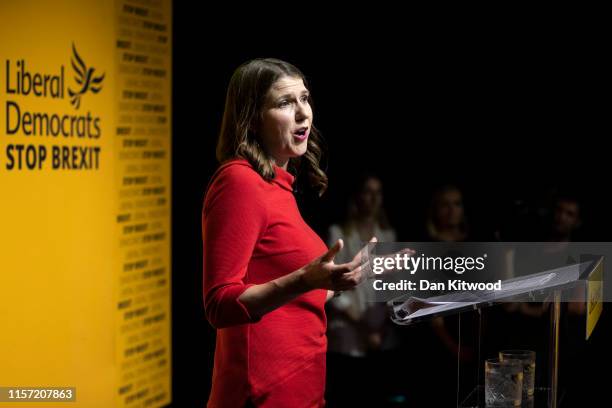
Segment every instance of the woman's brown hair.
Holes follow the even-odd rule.
[[[261,140],[253,130],[261,116],[266,95],[274,83],[285,76],[303,79],[304,85],[308,88],[306,78],[300,70],[291,64],[277,59],[268,58],[251,60],[238,67],[232,76],[228,87],[223,117],[216,150],[216,157],[220,163],[238,157],[246,159],[265,180],[270,181],[275,178],[275,173],[272,160],[262,146]],[[328,182],[327,176],[320,167],[323,152],[321,134],[312,124],[307,143],[307,151],[303,156],[289,159],[288,170],[296,177],[300,174],[306,174],[310,185],[316,190],[319,196],[326,190]]]

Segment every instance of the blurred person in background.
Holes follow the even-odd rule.
[[[578,198],[572,195],[559,195],[555,201],[553,207],[551,227],[549,231],[549,240],[555,242],[569,242],[573,240],[582,225],[580,204]]]
[[[426,228],[426,241],[453,242],[461,242],[469,240],[469,228],[464,209],[463,194],[457,186],[453,185],[445,185],[436,189],[433,194],[427,211]]]
[[[342,406],[382,406],[383,402],[399,391],[394,388],[394,370],[399,369],[399,361],[387,364],[400,342],[397,330],[389,319],[386,304],[376,302],[366,285],[360,285],[330,300],[326,306],[328,317],[328,391],[327,398],[331,407]],[[328,242],[335,242],[342,238],[346,247],[335,256],[338,263],[350,259],[350,254],[360,250],[371,236],[376,236],[379,242],[395,242],[397,233],[390,225],[383,206],[383,187],[381,179],[372,173],[365,173],[358,177],[350,195],[346,217],[342,223],[330,225],[328,233]]]

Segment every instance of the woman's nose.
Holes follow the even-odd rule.
[[[298,103],[297,106],[295,113],[296,122],[300,122],[304,120],[309,118],[309,116],[308,112],[306,108],[303,103]]]

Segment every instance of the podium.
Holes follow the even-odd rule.
[[[527,349],[536,351],[536,379],[534,397],[523,401],[521,407],[546,408],[564,407],[562,403],[565,390],[559,383],[560,369],[559,361],[562,354],[572,352],[561,347],[560,328],[564,302],[573,302],[585,306],[586,319],[583,323],[587,339],[594,326],[593,321],[589,321],[588,315],[594,308],[588,303],[595,299],[601,299],[603,295],[590,293],[594,290],[602,290],[600,285],[592,285],[594,280],[602,280],[604,256],[593,256],[588,260],[554,269],[502,281],[502,290],[478,292],[458,292],[427,298],[404,297],[389,302],[392,321],[401,327],[429,321],[435,318],[457,319],[457,366],[456,407],[461,408],[486,408],[484,393],[484,360],[495,356],[500,349]],[[541,336],[523,332],[528,328],[517,327],[517,322],[503,321],[504,311],[521,307],[539,314],[537,327],[546,329]],[[512,336],[499,335],[494,323],[500,326],[511,326]],[[462,355],[462,350],[471,349],[473,358],[468,362]],[[511,345],[506,337],[511,337]],[[539,341],[533,342],[534,336]]]

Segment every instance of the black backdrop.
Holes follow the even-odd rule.
[[[355,174],[366,168],[376,171],[384,180],[386,208],[401,240],[416,239],[432,187],[449,181],[463,187],[469,219],[487,233],[508,220],[509,208],[519,200],[533,206],[540,202],[551,188],[568,188],[580,193],[584,204],[584,240],[609,240],[607,148],[604,139],[610,132],[604,121],[606,91],[603,86],[603,57],[595,38],[513,27],[504,33],[451,31],[441,34],[432,28],[415,35],[398,30],[383,31],[362,24],[357,28],[339,28],[335,24],[308,29],[292,20],[289,24],[223,20],[223,25],[215,24],[216,16],[179,4],[174,7],[173,82],[173,398],[177,407],[203,407],[209,393],[215,334],[204,318],[202,302],[201,206],[205,187],[216,166],[214,151],[229,77],[239,64],[251,58],[270,56],[291,61],[307,75],[314,99],[315,123],[325,136],[329,150],[330,189],[320,201],[308,195],[300,201],[305,218],[322,235],[329,223],[341,217],[346,189]],[[609,329],[595,332],[600,345]]]

